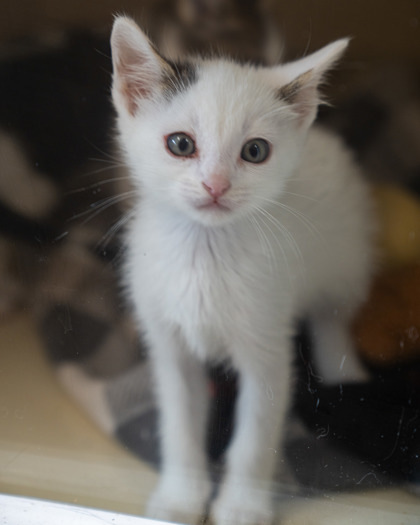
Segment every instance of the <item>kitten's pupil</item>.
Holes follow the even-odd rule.
[[[259,148],[257,144],[255,142],[251,147],[250,145],[249,151],[250,155],[254,158],[257,158],[259,154]]]
[[[188,139],[184,137],[179,141],[178,145],[179,149],[183,152],[184,152],[188,149],[189,143]]]

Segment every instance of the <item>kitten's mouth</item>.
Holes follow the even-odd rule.
[[[217,200],[213,200],[197,205],[196,208],[200,210],[216,211],[229,212],[231,211],[231,208]]]

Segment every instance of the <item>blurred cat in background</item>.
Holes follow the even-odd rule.
[[[93,34],[63,34],[52,44],[45,35],[37,42],[5,47],[1,52],[0,72],[0,315],[5,315],[19,306],[33,304],[56,263],[50,258],[59,252],[69,250],[69,239],[89,251],[106,236],[109,254],[115,251],[107,232],[119,219],[118,199],[111,198],[127,191],[113,155],[111,135],[113,112],[106,83],[111,71],[108,35],[100,36]],[[258,0],[181,0],[175,1],[162,0],[145,3],[139,7],[149,31],[171,57],[195,50],[207,53],[222,49],[225,54],[245,60],[271,63],[281,56],[282,44],[273,26],[266,3]]]

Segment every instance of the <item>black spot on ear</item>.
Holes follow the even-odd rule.
[[[296,102],[297,97],[301,90],[309,81],[312,75],[312,69],[302,74],[292,81],[285,85],[280,88],[277,93],[277,98],[290,104]]]

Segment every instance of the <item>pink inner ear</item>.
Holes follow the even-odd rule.
[[[136,53],[130,49],[126,48],[120,53],[119,60],[115,63],[116,77],[116,86],[122,96],[130,115],[134,115],[138,107],[138,100],[142,98],[147,98],[151,93],[151,88],[145,77],[145,73],[148,69],[147,64],[147,59],[141,55]]]
[[[154,59],[152,50],[149,49],[148,42],[144,43],[137,28],[133,29],[131,24],[120,25],[120,24],[115,26],[111,39],[111,43],[113,58],[115,87],[121,97],[129,113],[133,115],[137,109],[139,100],[150,96],[152,92],[152,87],[156,79],[157,73],[155,70],[157,65],[153,63]]]
[[[128,110],[131,115],[134,115],[138,107],[138,103],[139,99],[146,98],[151,95],[151,89],[148,83],[141,75],[141,65],[136,72],[133,66],[122,64],[118,67],[118,74],[119,78],[118,83],[118,88],[125,101]]]

